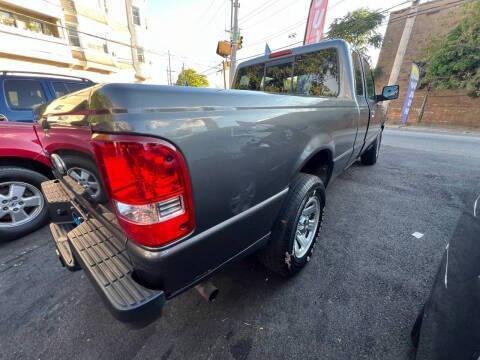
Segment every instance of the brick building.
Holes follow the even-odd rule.
[[[434,38],[443,37],[456,26],[463,15],[464,11],[458,0],[438,0],[420,4],[406,52],[402,63],[398,82],[400,86],[400,95],[399,99],[390,103],[387,116],[390,124],[401,123],[401,112],[410,74],[412,62],[420,61],[423,57],[425,49]],[[428,96],[421,125],[428,125],[468,127],[480,128],[480,99],[471,99],[464,90],[431,90]],[[377,65],[380,73],[377,83],[379,86],[388,82],[398,47],[406,22],[406,17],[410,11],[410,7],[391,13],[388,25]],[[419,111],[426,95],[426,89],[417,89],[410,111],[407,124],[417,124]]]

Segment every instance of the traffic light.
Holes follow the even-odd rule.
[[[237,49],[241,49],[243,46],[243,36],[240,36],[237,44]]]

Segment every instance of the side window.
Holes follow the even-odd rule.
[[[284,63],[272,65],[267,65],[263,81],[264,91],[267,92],[285,94],[290,92],[292,84],[292,72],[293,62],[288,62]]]
[[[54,89],[56,98],[61,97],[67,94],[68,92],[68,91],[64,83],[60,82],[53,82],[52,85]]]
[[[88,83],[82,82],[66,82],[65,85],[69,93],[71,92],[75,92],[81,90],[90,86],[92,86],[93,85]]]
[[[334,97],[338,95],[339,89],[338,58],[336,49],[326,49],[298,56],[295,58],[294,76],[293,80],[294,86],[293,92],[297,95],[316,96],[323,96]]]
[[[254,65],[241,68],[239,70],[233,86],[234,89],[247,90],[253,90],[260,91],[261,87],[261,83],[264,73],[264,64],[257,64],[259,65]]]
[[[45,104],[47,102],[44,91],[40,82],[35,80],[5,80],[4,86],[7,102],[9,107],[14,110],[30,110],[37,105]]]
[[[52,85],[54,89],[55,93],[55,95],[57,98],[73,92],[81,90],[89,86],[90,86],[90,84],[81,82],[53,82]]]
[[[375,99],[375,86],[373,74],[369,65],[367,61],[364,59],[363,61],[364,65],[365,75],[366,85],[367,97],[371,99]]]
[[[355,81],[355,91],[356,95],[363,96],[364,94],[364,89],[362,73],[360,57],[357,53],[353,52],[352,55],[354,71]]]
[[[66,24],[66,29],[70,44],[74,47],[81,47],[80,39],[78,31],[77,26],[72,24]]]

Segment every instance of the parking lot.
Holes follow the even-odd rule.
[[[334,181],[327,189],[327,218],[312,261],[306,269],[293,279],[284,280],[268,272],[252,258],[233,265],[215,277],[214,282],[221,291],[216,303],[207,303],[194,291],[189,291],[167,304],[162,318],[144,328],[134,328],[118,322],[110,314],[82,272],[70,273],[60,267],[47,227],[16,241],[0,244],[0,358],[11,359],[19,358],[140,359],[256,359],[260,358],[345,359],[409,359],[412,355],[409,333],[418,311],[428,294],[445,246],[455,228],[460,212],[480,193],[480,137],[416,132],[387,129],[385,133],[379,161],[374,167],[355,165]],[[415,231],[425,235],[419,239],[412,236]]]

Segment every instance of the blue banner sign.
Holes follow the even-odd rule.
[[[412,67],[407,90],[402,109],[402,123],[404,126],[407,122],[408,116],[413,100],[419,79],[420,72],[418,66],[412,62]]]

